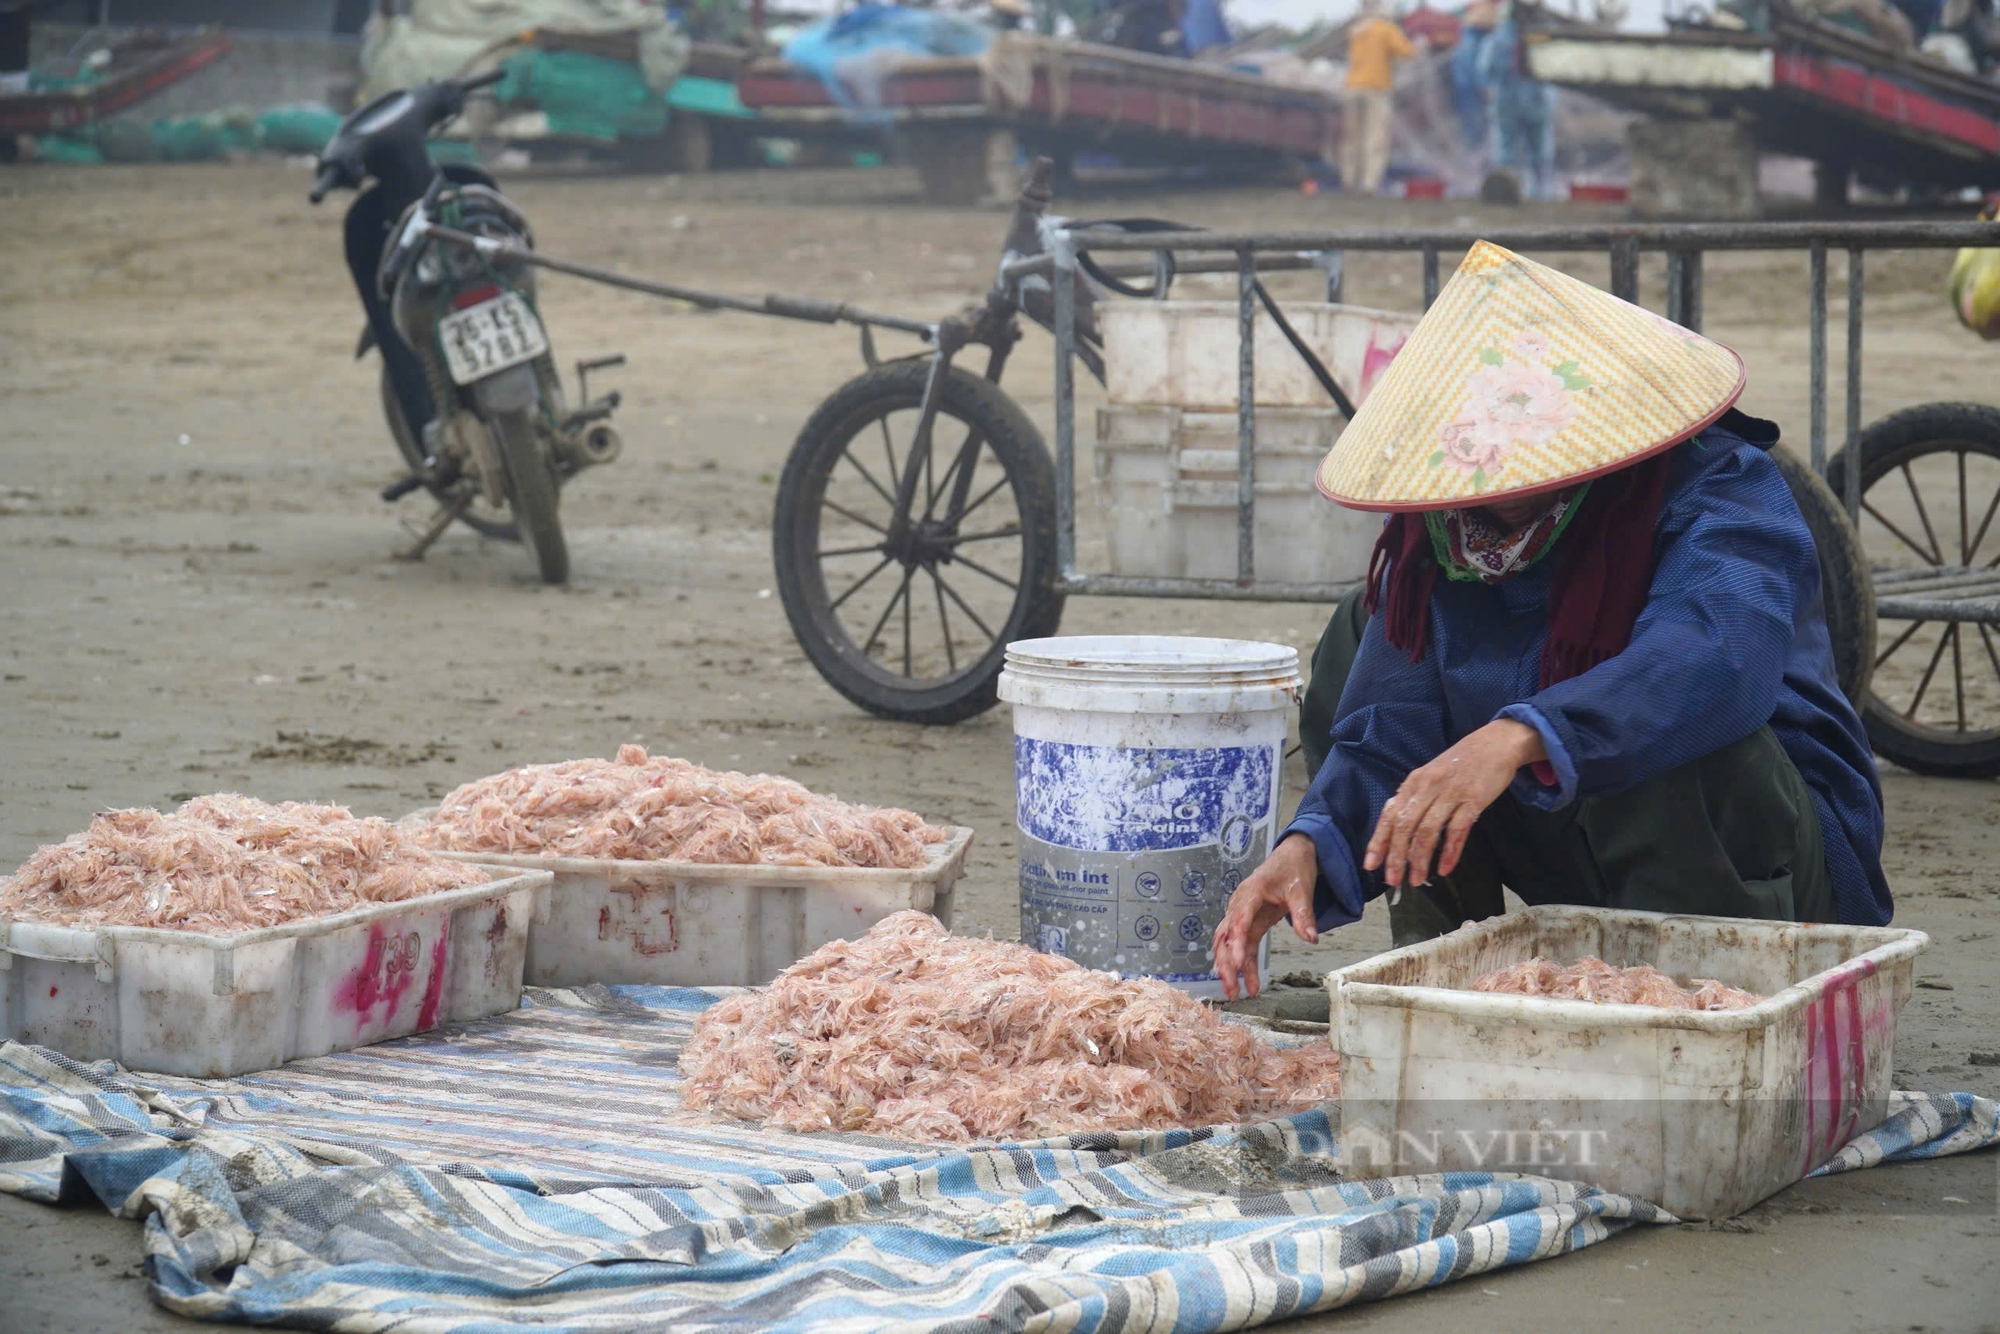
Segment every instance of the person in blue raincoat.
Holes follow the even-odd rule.
[[[1535,199],[1549,198],[1553,189],[1554,144],[1552,91],[1547,84],[1530,77],[1522,33],[1511,7],[1482,45],[1477,59],[1480,78],[1489,91],[1488,112],[1491,119],[1491,164],[1520,173],[1524,196]]]
[[[1216,968],[1228,995],[1257,991],[1257,942],[1281,919],[1305,939],[1360,918],[1368,899],[1387,892],[1398,945],[1503,912],[1502,886],[1528,901],[1770,919],[1886,924],[1893,908],[1880,863],[1883,801],[1865,733],[1836,679],[1813,539],[1769,450],[1777,428],[1733,410],[1744,379],[1735,353],[1571,277],[1482,242],[1475,246],[1341,436],[1319,473],[1320,490],[1346,506],[1389,512],[1366,582],[1337,609],[1315,656],[1300,732],[1315,778],[1270,856],[1235,891],[1215,937]]]
[[[1454,111],[1459,123],[1462,143],[1472,152],[1483,156],[1487,149],[1490,93],[1480,59],[1492,37],[1497,13],[1494,0],[1474,0],[1462,17],[1458,42],[1452,53],[1450,74]]]
[[[1179,29],[1183,51],[1190,56],[1207,49],[1228,45],[1233,39],[1222,10],[1221,0],[1185,0],[1181,14]]]

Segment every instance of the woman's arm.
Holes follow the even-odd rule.
[[[1335,717],[1331,749],[1284,834],[1303,833],[1314,843],[1318,873],[1314,896],[1315,918],[1322,931],[1358,919],[1368,898],[1378,891],[1362,865],[1362,852],[1383,811],[1407,776],[1439,756],[1450,744],[1449,711],[1436,657],[1436,627],[1423,659],[1411,664],[1407,652],[1388,644],[1380,616],[1368,622]]]
[[[1434,650],[1416,662],[1382,635],[1382,617],[1369,619],[1334,716],[1331,750],[1270,855],[1236,889],[1216,931],[1216,968],[1225,996],[1257,996],[1256,947],[1268,930],[1287,918],[1305,944],[1314,944],[1322,932],[1358,919],[1376,889],[1355,856],[1404,776],[1446,748],[1448,711]]]
[[[1502,717],[1471,733],[1433,760],[1411,772],[1382,811],[1365,851],[1364,869],[1379,870],[1389,886],[1417,885],[1429,881],[1434,853],[1437,873],[1447,875],[1456,869],[1472,829],[1485,809],[1508,789],[1522,768],[1545,761],[1546,753],[1539,735],[1532,727]]]
[[[1447,746],[1447,709],[1434,651],[1416,663],[1387,642],[1379,616],[1369,620],[1335,714],[1331,751],[1269,857],[1236,888],[1215,937],[1216,967],[1227,995],[1256,994],[1259,985],[1253,962],[1258,941],[1279,921],[1288,918],[1301,938],[1313,943],[1320,932],[1358,919],[1375,888],[1357,856],[1385,804],[1408,773],[1436,757]]]

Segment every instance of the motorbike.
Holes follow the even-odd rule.
[[[428,144],[433,133],[461,113],[470,95],[503,77],[497,70],[385,94],[350,113],[322,151],[309,197],[315,206],[336,188],[357,191],[344,219],[345,257],[367,318],[354,357],[379,350],[381,406],[408,473],[381,493],[387,503],[423,489],[437,500],[438,513],[402,557],[415,560],[456,521],[494,539],[526,541],[547,584],[565,583],[570,562],[558,512],[560,487],[582,470],[611,462],[620,454],[620,437],[608,421],[621,400],[616,392],[590,397],[589,374],[624,363],[622,354],[578,363],[578,408],[569,407],[538,308],[532,267],[501,255],[533,250],[530,224],[488,173],[471,164],[433,161]]]

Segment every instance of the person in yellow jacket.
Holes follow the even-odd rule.
[[[1347,74],[1343,102],[1341,179],[1343,189],[1378,193],[1386,170],[1390,145],[1392,108],[1391,91],[1395,64],[1416,55],[1417,48],[1397,24],[1383,15],[1383,0],[1362,0],[1360,16],[1349,36]]]

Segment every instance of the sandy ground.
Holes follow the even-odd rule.
[[[813,404],[862,367],[850,335],[815,326],[706,314],[556,278],[544,283],[545,315],[564,359],[623,349],[625,458],[564,494],[576,574],[567,590],[541,589],[522,551],[453,534],[421,565],[388,559],[402,534],[374,492],[399,472],[375,402],[375,366],[350,360],[359,314],[338,257],[338,211],[307,207],[303,172],[266,166],[18,170],[0,176],[0,755],[0,866],[82,826],[94,811],[225,788],[399,815],[467,779],[513,763],[604,753],[630,738],[718,766],[777,769],[854,799],[907,805],[980,831],[959,908],[961,928],[1015,934],[1010,725],[1003,709],[952,729],[914,729],[864,717],[819,680],[792,639],[771,586],[768,525],[775,473]],[[2000,1161],[1991,1155],[1796,1187],[1734,1224],[1649,1230],[1565,1260],[1299,1326],[1412,1329],[1455,1320],[1546,1329],[1554,1313],[1604,1327],[2000,1329]],[[912,314],[942,314],[983,287],[1003,223],[997,214],[925,209],[903,173],[855,172],[686,179],[536,178],[510,184],[551,253],[727,289],[837,295]],[[1898,1036],[1896,1077],[1903,1086],[2000,1092],[2000,1072],[1971,1058],[2000,1050],[2000,881],[1995,784],[1925,780],[1886,768],[1897,920],[1934,938]],[[181,1324],[145,1302],[133,1226],[92,1211],[61,1212],[0,1199],[0,1330],[148,1330]],[[1925,399],[1990,397],[1992,356],[1952,326],[1942,295],[1944,255],[1871,258],[1866,416]],[[1750,406],[1804,431],[1804,262],[1733,255],[1711,267],[1708,324],[1749,358]],[[1275,191],[1090,199],[1077,212],[1169,216],[1217,227],[1471,222],[1464,205],[1353,204]],[[1324,608],[1072,599],[1066,632],[1192,632],[1312,644]],[[1380,910],[1311,951],[1279,929],[1272,971],[1339,965],[1387,946]],[[1413,259],[1354,262],[1349,299],[1414,309],[1420,280]],[[1008,384],[1036,422],[1051,423],[1048,341],[1032,332]]]

